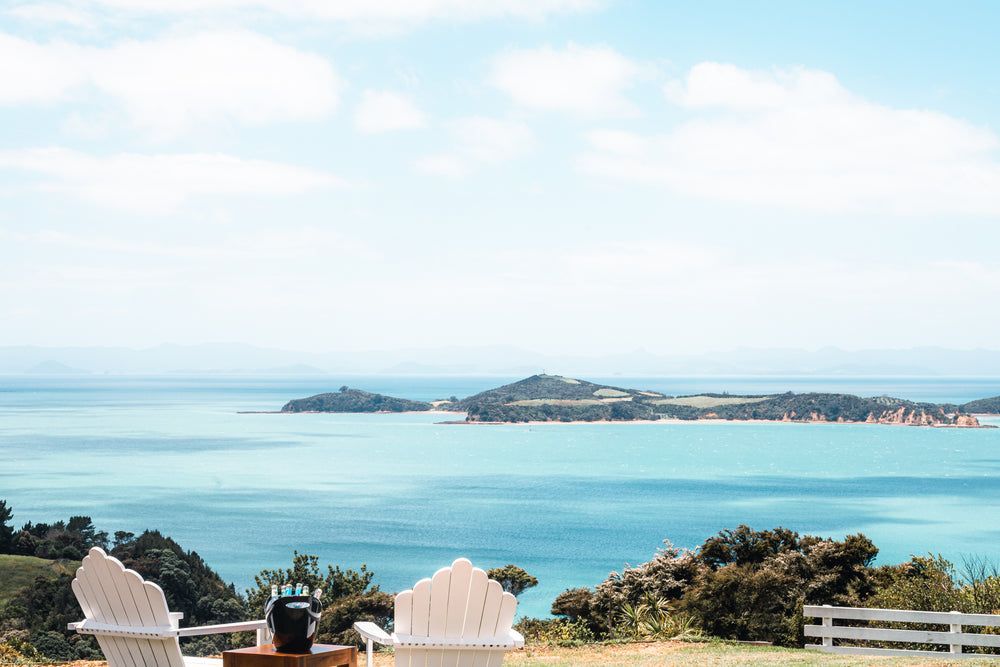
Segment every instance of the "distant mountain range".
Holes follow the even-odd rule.
[[[703,354],[658,354],[642,350],[615,354],[589,356],[541,353],[511,346],[473,346],[316,353],[260,347],[239,343],[210,343],[195,345],[163,344],[148,348],[0,346],[0,373],[62,373],[185,374],[230,373],[299,375],[306,374],[364,374],[417,375],[452,374],[520,376],[547,371],[597,376],[714,375],[913,376],[955,375],[1000,377],[1000,350],[959,350],[933,347],[876,350],[806,349],[764,349],[746,348]]]

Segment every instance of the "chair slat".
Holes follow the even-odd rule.
[[[487,593],[478,637],[492,637],[496,636],[497,625],[504,593],[500,584],[494,580],[489,580],[487,587]]]
[[[473,568],[471,572],[467,606],[462,635],[463,638],[478,638],[487,594],[488,577],[485,571],[479,568]],[[469,649],[461,651],[457,661],[456,667],[475,667],[479,655],[482,651]]]
[[[452,568],[446,567],[438,570],[432,578],[428,637],[444,637],[446,632],[449,596]],[[444,656],[444,651],[435,649],[427,649],[427,662],[433,667],[441,667]]]
[[[72,582],[71,587],[83,611],[86,619],[101,621],[103,617],[98,613],[99,609],[86,581],[83,566],[77,570],[76,576]],[[107,639],[102,637],[95,638],[110,667],[127,667],[117,651],[117,647]]]
[[[394,628],[395,632],[403,634],[413,634],[411,631],[411,623],[413,604],[413,591],[410,589],[397,594],[395,598],[394,609]]]
[[[411,633],[416,636],[428,636],[432,582],[431,578],[426,578],[419,581],[413,588],[411,622]],[[426,667],[427,655],[427,649],[413,649],[408,652],[410,667]]]
[[[494,636],[506,636],[512,628],[514,616],[516,612],[517,602],[516,597],[510,593],[504,592],[502,598],[496,627]]]
[[[488,577],[485,571],[479,568],[474,568],[471,574],[467,610],[462,635],[464,637],[479,637],[487,591]]]
[[[444,637],[449,638],[461,638],[469,599],[469,589],[472,571],[472,564],[468,559],[460,558],[453,562],[451,570]],[[449,651],[442,656],[441,667],[457,667],[460,657],[460,651]]]

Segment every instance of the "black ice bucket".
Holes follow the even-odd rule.
[[[308,653],[312,647],[318,627],[322,609],[319,599],[312,596],[299,595],[269,599],[265,607],[265,617],[268,628],[272,635],[272,642],[276,651],[288,653]]]

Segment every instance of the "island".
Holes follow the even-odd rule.
[[[1000,397],[975,401],[961,405],[918,402],[885,396],[868,398],[838,393],[784,393],[764,395],[739,395],[720,393],[673,396],[659,392],[604,385],[560,375],[539,374],[464,398],[425,402],[392,397],[344,387],[339,391],[291,401],[282,408],[282,412],[393,412],[437,410],[464,414],[464,418],[451,423],[621,422],[625,421],[708,420],[831,423],[856,423],[977,428],[982,426],[974,414],[1000,411]]]
[[[430,410],[433,406],[427,402],[399,398],[342,386],[338,392],[323,393],[300,399],[291,400],[282,407],[281,412],[370,413],[424,411]]]

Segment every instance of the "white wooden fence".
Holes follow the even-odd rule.
[[[804,616],[821,618],[821,625],[805,625],[805,636],[821,638],[822,644],[807,645],[806,648],[833,653],[863,655],[909,656],[963,658],[985,658],[994,657],[1000,659],[1000,655],[963,654],[963,646],[1000,648],[1000,634],[983,634],[963,631],[963,626],[1000,628],[1000,615],[862,608],[804,605]],[[950,652],[835,645],[837,639],[920,644],[934,644],[947,645]],[[855,627],[834,624],[834,620],[879,621],[948,626],[949,631]]]

